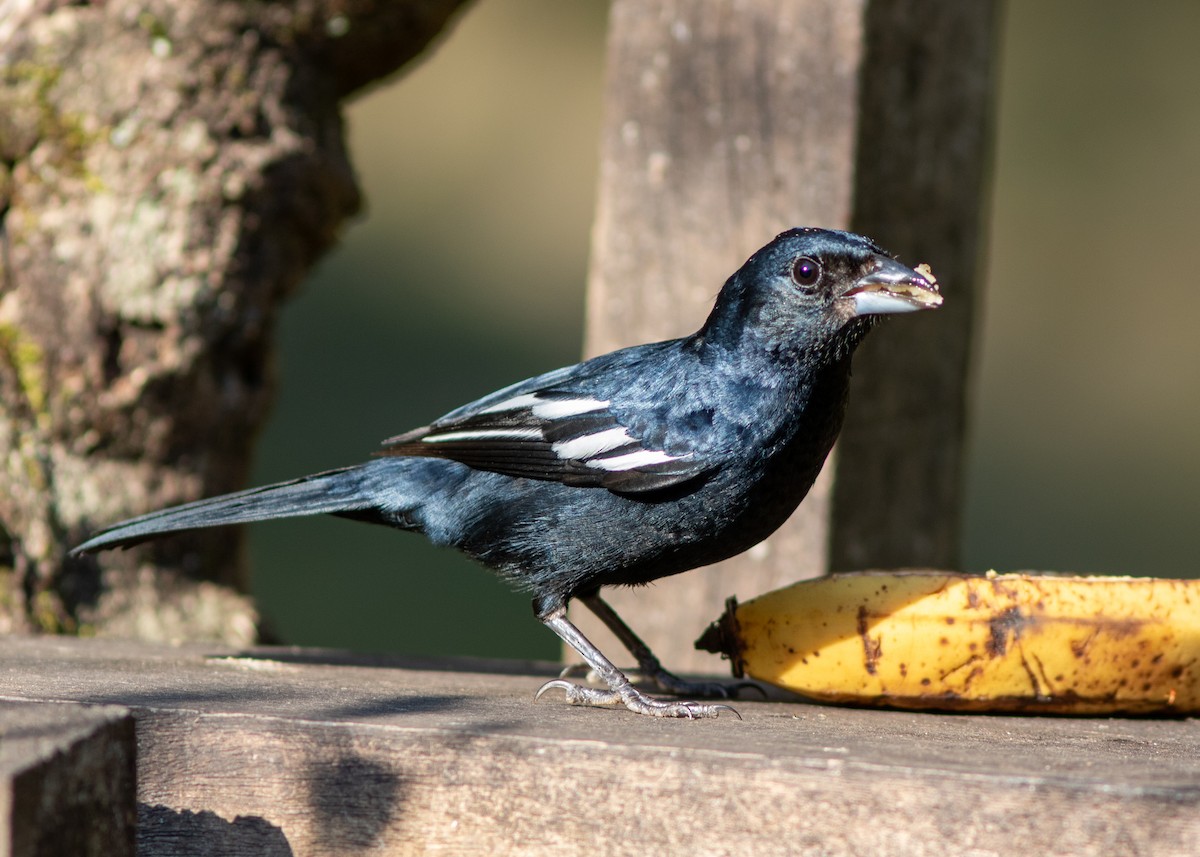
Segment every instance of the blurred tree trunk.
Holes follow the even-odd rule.
[[[241,534],[234,528],[200,539],[176,539],[96,560],[67,560],[65,550],[92,528],[133,513],[241,487],[253,441],[271,399],[271,333],[281,301],[293,290],[361,202],[344,146],[339,101],[404,64],[425,49],[463,0],[315,0],[253,4],[232,0],[111,0],[93,5],[57,0],[0,0],[0,631],[82,632],[164,639],[220,639],[237,644],[254,638],[257,620],[246,590]]]

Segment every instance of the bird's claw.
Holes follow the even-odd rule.
[[[561,689],[565,692],[567,701],[571,704],[598,707],[618,705],[622,702],[620,696],[612,690],[586,687],[561,679],[554,679],[543,684],[535,694],[535,702],[541,698],[543,694],[552,689]]]
[[[769,698],[766,690],[761,685],[756,682],[750,681],[738,681],[728,686],[731,691],[734,698],[737,698],[738,691],[745,689],[753,690],[759,694],[764,701]]]
[[[704,703],[684,700],[670,701],[657,700],[643,694],[630,686],[623,693],[616,690],[586,687],[560,679],[545,682],[535,695],[535,701],[550,689],[563,689],[569,704],[593,707],[609,707],[622,705],[632,712],[655,717],[696,719],[717,717],[725,710],[741,720],[740,714],[731,706],[719,703]]]

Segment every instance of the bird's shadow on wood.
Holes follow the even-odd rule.
[[[294,857],[295,853],[282,830],[261,817],[253,816],[239,816],[230,821],[210,811],[175,810],[165,806],[139,803],[136,851],[140,854],[170,854],[176,857],[205,857],[216,854],[254,854],[260,857]]]
[[[358,753],[348,746],[336,747],[332,757],[323,753],[317,755],[308,762],[303,779],[307,786],[307,802],[314,823],[312,828],[318,845],[331,851],[349,849],[362,850],[377,847],[381,836],[388,830],[403,807],[407,789],[402,770],[381,760],[373,759]]]

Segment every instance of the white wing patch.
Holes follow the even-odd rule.
[[[535,417],[546,420],[561,419],[602,410],[609,405],[609,401],[590,398],[570,399],[544,399],[535,394],[523,394],[491,405],[478,411],[478,414],[501,413],[529,409]]]
[[[623,426],[613,428],[554,443],[551,448],[559,458],[570,460],[585,460],[636,442]]]
[[[516,396],[510,399],[506,399],[479,410],[477,414],[485,414],[505,412],[527,408],[531,408],[541,401],[535,394],[525,394]]]
[[[628,471],[677,460],[681,456],[673,456],[661,451],[653,450],[640,450],[622,455],[593,459],[586,462],[586,466],[611,472]]]
[[[574,397],[534,392],[508,396],[477,410],[463,409],[428,427],[387,440],[389,455],[430,455],[454,459],[476,468],[517,476],[561,481],[573,485],[600,485],[625,491],[644,491],[676,484],[703,471],[704,467],[689,454],[673,455],[659,449],[647,448],[609,413],[610,401],[587,396]]]
[[[532,407],[533,416],[548,420],[562,419],[602,410],[610,406],[610,401],[606,400],[586,399],[571,399],[567,400],[550,400],[540,401]]]

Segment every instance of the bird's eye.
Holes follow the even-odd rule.
[[[816,284],[821,275],[821,268],[818,262],[809,257],[801,257],[795,261],[792,270],[792,278],[799,286],[810,287]]]

